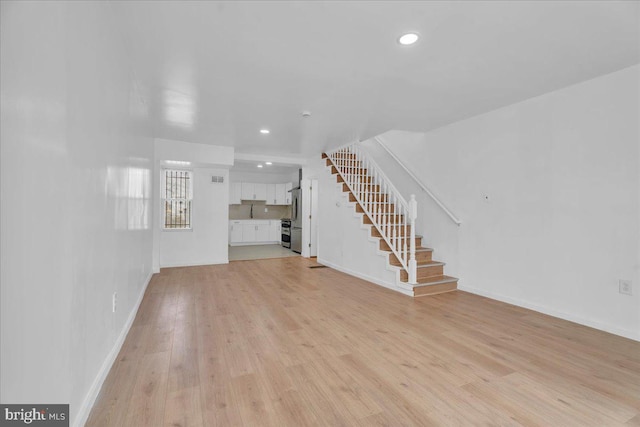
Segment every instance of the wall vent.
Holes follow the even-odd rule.
[[[222,176],[212,176],[211,182],[214,183],[223,183],[224,181],[224,177]]]

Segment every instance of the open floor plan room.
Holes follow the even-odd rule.
[[[639,425],[640,421],[640,343],[535,312],[460,291],[414,299],[330,269],[317,267],[316,262],[299,257],[235,262],[225,265],[163,269],[150,283],[134,323],[88,419],[88,426],[243,426],[502,425],[587,426]]]
[[[54,403],[69,427],[540,426],[640,426],[640,1],[606,0],[538,1],[440,1],[0,0],[0,427],[20,416],[50,412]]]

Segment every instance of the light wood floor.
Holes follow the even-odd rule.
[[[96,402],[87,426],[354,426],[495,425],[592,426],[640,425],[640,343],[459,291],[416,300],[326,268],[307,268],[316,263],[298,257],[235,262],[228,265],[166,269],[152,279],[134,324]]]
[[[289,249],[281,246],[282,245],[271,244],[267,245],[259,245],[237,246],[229,246],[228,255],[229,261],[249,260],[277,258],[290,257],[298,257],[301,255]]]

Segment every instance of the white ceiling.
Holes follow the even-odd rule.
[[[299,166],[294,166],[279,164],[266,165],[264,162],[250,161],[240,161],[236,160],[232,169],[235,172],[265,173],[274,174],[279,174],[281,175],[297,173]],[[256,166],[261,163],[263,166],[261,169]]]
[[[639,3],[607,1],[465,1],[453,2],[435,1],[411,2],[389,1],[246,1],[242,2],[130,1],[113,3],[115,10],[124,17],[135,60],[136,74],[148,99],[156,137],[236,147],[236,152],[281,155],[307,155],[358,139],[362,140],[390,129],[424,131],[632,65],[640,62]],[[407,31],[418,31],[422,36],[418,43],[410,47],[398,45],[397,37]],[[313,113],[310,119],[300,117],[304,109]],[[270,128],[270,135],[260,135],[259,128]]]

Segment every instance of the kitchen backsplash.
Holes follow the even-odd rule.
[[[253,204],[253,219],[272,219],[291,218],[291,205],[265,205],[264,202],[259,204],[255,202]],[[250,214],[252,203],[248,201],[243,201],[241,205],[229,205],[229,220],[240,219],[251,219]],[[267,208],[269,212],[264,212],[265,208]]]

